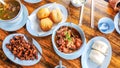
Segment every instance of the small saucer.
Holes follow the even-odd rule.
[[[113,20],[107,17],[103,17],[105,18],[101,18],[98,23],[98,29],[103,33],[108,34],[113,32],[114,30],[115,29]]]
[[[41,0],[24,0],[25,2],[30,3],[37,3],[43,1]]]
[[[21,21],[15,22],[17,23],[10,25],[12,24],[7,24],[3,23],[5,24],[0,24],[0,28],[6,31],[15,31],[21,28],[26,24],[28,17],[28,13],[27,8],[23,5],[22,4],[23,10],[23,14],[22,12],[23,15],[21,19],[19,20]]]

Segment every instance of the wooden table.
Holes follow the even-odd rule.
[[[59,64],[59,60],[62,60],[63,61],[63,65],[64,65],[68,68],[82,68],[81,65],[81,58],[80,58],[73,60],[66,60],[61,58],[57,55],[53,49],[51,41],[51,36],[43,37],[35,37],[31,35],[27,32],[25,25],[24,27],[19,30],[18,30],[14,32],[8,32],[1,29],[0,30],[0,56],[1,54],[0,59],[0,68],[53,68],[57,65]],[[37,42],[41,45],[43,52],[43,56],[45,57],[46,61],[42,58],[39,63],[36,64],[32,66],[27,67],[23,66],[20,66],[15,64],[8,59],[4,54],[2,50],[2,42],[7,35],[11,34],[13,33],[19,33],[26,34],[32,37],[36,40],[39,41]],[[86,38],[87,42],[88,41],[92,38],[96,36],[102,36],[108,39],[110,42],[112,46],[112,56],[111,61],[109,67],[110,68],[119,68],[120,66],[120,36],[116,31],[115,29],[114,32],[110,34],[107,34],[107,35],[100,32],[97,27],[98,20],[103,17],[109,17],[113,19],[114,21],[114,17],[116,13],[114,12],[112,8],[109,7],[108,3],[103,0],[95,0],[95,27],[93,30],[90,26],[90,14],[91,0],[87,0],[89,1],[87,2],[84,9],[83,24],[81,27],[83,30],[85,34]],[[22,0],[21,0],[24,5],[28,8],[29,14],[30,14],[37,8],[45,4],[50,3],[56,1],[59,3],[60,3],[60,0],[43,0],[42,2],[35,4],[31,4],[27,3]],[[80,8],[76,8],[71,5],[69,6],[70,10],[70,16],[69,16],[67,21],[71,21],[77,24],[78,24],[79,18]]]

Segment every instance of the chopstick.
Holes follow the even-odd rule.
[[[90,0],[92,1],[91,8],[91,27],[94,28],[94,0]]]
[[[84,7],[84,3],[81,8],[81,12],[79,16],[80,16],[79,23],[80,27],[82,24],[83,15]]]

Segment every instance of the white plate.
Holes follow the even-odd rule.
[[[28,32],[34,36],[37,36],[42,37],[47,36],[51,34],[52,34],[53,30],[56,26],[58,24],[54,24],[51,30],[50,30],[46,32],[42,31],[39,25],[38,18],[37,20],[36,14],[39,10],[39,9],[47,7],[51,7],[50,8],[50,10],[54,8],[55,7],[61,8],[60,9],[63,15],[62,21],[59,23],[62,23],[66,21],[67,20],[68,12],[67,14],[67,9],[63,6],[59,4],[56,4],[52,7],[49,6],[52,6],[53,3],[49,3],[51,4],[47,4],[42,6],[37,9],[29,16],[29,20],[27,21],[27,25],[26,25]]]
[[[37,3],[43,1],[41,0],[24,0],[25,2],[32,3]]]
[[[24,34],[12,34],[8,36],[4,39],[2,46],[2,48],[5,54],[9,59],[15,63],[20,65],[27,66],[33,65],[39,62],[41,58],[41,56],[38,51],[38,59],[30,60],[21,60],[16,57],[16,60],[15,57],[9,50],[6,46],[7,42],[8,44],[11,38],[12,40],[13,36],[20,35],[24,36]],[[42,50],[40,46],[37,42],[37,40],[36,42],[33,38],[33,43],[40,52],[42,53]]]
[[[114,22],[116,31],[120,34],[120,31],[118,27],[118,12],[114,18]]]
[[[82,68],[107,68],[110,62],[112,54],[112,51],[111,46],[108,40],[103,37],[97,36],[99,37],[96,37],[90,40],[87,44],[85,51],[82,56],[81,61],[82,59]],[[95,40],[100,40],[106,43],[108,46],[109,47],[107,55],[106,54],[105,59],[102,65],[100,66],[99,66],[93,62],[89,59],[89,55],[91,50],[91,48]]]
[[[8,24],[3,23],[5,24],[0,24],[0,28],[6,31],[14,31],[18,30],[23,27],[26,23],[28,18],[28,13],[27,8],[23,5],[22,4],[23,9],[23,13],[21,18],[20,21],[19,21],[14,24],[9,23],[11,24],[6,23]]]

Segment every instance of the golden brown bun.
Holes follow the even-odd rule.
[[[50,15],[50,12],[48,8],[42,8],[37,12],[37,16],[39,20],[47,17]]]
[[[51,29],[53,25],[53,22],[48,18],[43,18],[45,19],[41,19],[40,22],[40,26],[43,31],[47,31]]]
[[[50,15],[50,16],[54,23],[58,23],[61,22],[62,18],[62,13],[60,9],[58,8],[54,9],[53,9]]]

